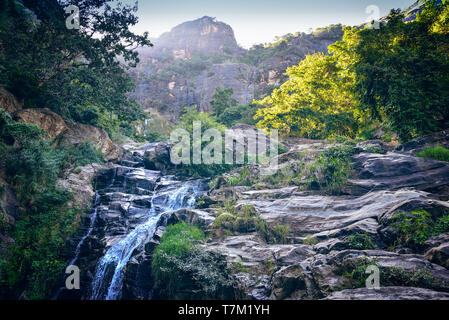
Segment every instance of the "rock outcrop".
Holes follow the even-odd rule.
[[[124,150],[112,142],[107,133],[102,129],[89,125],[77,123],[63,118],[51,110],[45,108],[41,109],[37,108],[35,109],[28,109],[18,110],[12,115],[16,120],[22,122],[36,125],[45,131],[51,140],[54,140],[57,145],[62,146],[72,146],[87,142],[92,144],[104,157],[105,161],[118,161],[123,155]]]
[[[0,108],[9,113],[12,114],[16,112],[21,110],[23,107],[23,102],[19,102],[11,93],[2,87],[0,87]]]
[[[221,252],[227,259],[229,263],[241,265],[235,276],[247,298],[256,299],[388,299],[449,299],[449,278],[447,249],[448,243],[447,235],[431,238],[419,251],[395,246],[398,235],[391,225],[392,216],[398,212],[409,212],[420,209],[428,211],[434,220],[449,213],[449,205],[443,192],[449,183],[447,164],[427,159],[416,158],[409,154],[390,152],[383,154],[370,153],[360,144],[358,153],[353,158],[354,173],[342,195],[330,196],[321,192],[303,191],[297,186],[286,186],[282,188],[255,190],[251,187],[230,187],[219,183],[209,195],[214,203],[236,199],[235,210],[249,205],[257,210],[257,215],[273,227],[280,224],[289,226],[287,244],[269,244],[256,232],[238,234],[208,242],[205,247],[209,250]],[[286,154],[282,156],[281,167],[298,159],[295,155],[308,150],[309,155],[323,149],[322,145],[308,143],[302,146],[296,145]],[[370,264],[380,269],[381,290],[365,289],[366,269]],[[354,243],[353,238],[362,235],[366,243]],[[216,212],[206,206],[201,210]]]
[[[106,161],[118,161],[123,154],[123,150],[112,142],[105,130],[88,125],[77,123],[66,119],[67,130],[62,134],[58,136],[58,144],[62,146],[67,146],[74,145],[86,142],[90,143],[102,153]]]
[[[339,292],[335,292],[326,298],[328,300],[369,300],[373,301],[382,300],[404,300],[408,301],[415,300],[449,300],[449,294],[447,293],[436,292],[428,289],[408,287],[385,287],[378,289],[368,289],[364,288],[344,290]]]
[[[409,153],[415,155],[421,151],[426,148],[434,147],[439,145],[444,147],[449,148],[449,130],[443,131],[427,135],[413,140],[398,147],[397,150],[403,152]]]
[[[163,34],[158,38],[153,41],[157,52],[163,55],[169,53],[180,59],[190,58],[193,53],[221,54],[226,50],[237,51],[241,50],[237,44],[233,30],[230,26],[211,17],[205,16],[196,20],[183,23],[175,27],[169,32]]]
[[[222,257],[230,267],[239,297],[258,300],[311,299],[350,300],[398,300],[449,299],[448,234],[442,234],[431,238],[419,247],[408,247],[397,243],[399,236],[391,224],[396,213],[426,210],[435,221],[449,213],[449,204],[439,192],[449,183],[449,179],[441,179],[447,173],[447,164],[426,159],[416,158],[409,154],[394,152],[371,153],[360,145],[356,147],[357,153],[352,159],[354,171],[347,188],[340,194],[331,196],[324,191],[303,190],[302,185],[287,184],[283,187],[270,188],[266,183],[260,190],[249,184],[241,186],[228,186],[225,175],[210,184],[212,188],[206,196],[204,180],[195,190],[203,190],[197,208],[171,206],[175,203],[188,203],[193,181],[179,181],[162,173],[167,163],[168,145],[161,143],[141,146],[127,152],[121,164],[103,170],[96,181],[98,197],[93,210],[97,216],[91,232],[82,247],[78,263],[84,267],[83,280],[92,285],[82,293],[84,298],[103,297],[109,289],[109,297],[144,300],[153,298],[152,257],[168,225],[184,222],[200,227],[212,235],[200,247],[209,254]],[[328,145],[305,141],[291,147],[290,151],[280,156],[281,167],[300,161],[310,161]],[[250,227],[234,230],[229,233],[218,232],[220,215],[231,215],[222,210],[233,210],[234,214],[245,212],[246,217],[265,223],[266,227]],[[110,269],[101,267],[107,261],[115,261],[117,256],[112,254],[117,246],[124,254],[119,255],[124,259],[120,294],[113,290],[116,283]],[[368,266],[379,270],[380,289],[365,289]],[[280,242],[267,240],[266,233],[280,226],[288,226],[284,240]],[[101,295],[95,295],[90,290],[100,283],[98,291]],[[256,174],[261,170],[255,165],[249,168]],[[141,228],[151,226],[148,233],[140,233]],[[153,169],[158,166],[159,170],[148,170],[150,162]],[[104,281],[98,282],[99,273]]]
[[[68,127],[62,117],[48,109],[25,109],[15,113],[14,118],[18,121],[35,125],[46,131],[51,139],[53,140],[57,138],[68,130]]]

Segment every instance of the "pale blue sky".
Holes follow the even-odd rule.
[[[230,25],[234,29],[238,43],[246,48],[258,43],[270,42],[277,36],[300,31],[306,32],[311,28],[322,27],[331,24],[341,23],[347,25],[357,25],[370,20],[370,14],[365,11],[371,4],[379,8],[381,17],[385,15],[393,8],[408,8],[415,0],[281,0],[139,0],[139,12],[140,22],[136,28],[137,32],[149,31],[151,37],[157,37],[162,33],[183,22],[196,19],[206,15],[214,17]],[[134,3],[136,0],[124,0],[125,3]]]

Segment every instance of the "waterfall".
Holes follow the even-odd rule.
[[[98,212],[98,210],[97,206],[99,201],[99,197],[98,192],[96,192],[95,201],[94,207],[95,205],[94,213],[91,215],[90,220],[88,231],[85,236],[82,237],[75,250],[75,254],[73,259],[72,259],[68,265],[69,266],[73,266],[78,259],[81,251],[82,246],[87,238],[90,236],[94,228]]]
[[[73,259],[69,262],[67,266],[74,266],[77,261],[81,252],[81,249],[83,245],[87,238],[91,235],[94,228],[95,223],[97,219],[98,212],[98,208],[97,207],[99,203],[99,199],[100,199],[98,192],[96,192],[95,195],[95,199],[94,206],[95,208],[93,213],[90,217],[89,225],[87,233],[83,236],[76,247]],[[57,300],[62,291],[66,290],[66,287],[61,287],[61,289],[60,287],[54,296],[53,296],[52,300]]]
[[[163,186],[160,191],[156,185],[154,192],[151,201],[151,207],[148,211],[147,218],[145,222],[137,226],[125,236],[109,248],[97,265],[94,278],[92,284],[92,289],[91,300],[117,300],[121,298],[124,276],[123,271],[130,259],[134,251],[141,246],[154,235],[157,223],[163,213],[179,209],[193,207],[199,194],[199,181],[184,182],[184,184],[175,190],[165,190]],[[154,200],[161,197],[165,198],[162,205],[155,205]]]

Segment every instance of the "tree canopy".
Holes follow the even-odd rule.
[[[129,29],[139,21],[136,16],[137,4],[132,6],[117,4],[110,0],[84,0],[80,1],[70,0],[61,1],[53,0],[0,0],[0,85],[4,86],[19,98],[24,99],[26,107],[47,107],[60,114],[81,122],[95,125],[107,129],[110,133],[120,126],[143,117],[143,111],[127,95],[135,86],[126,72],[126,68],[134,66],[139,62],[136,47],[151,45],[148,33],[136,35]],[[66,20],[70,17],[64,10],[70,5],[78,5],[80,17],[80,29],[67,29]]]
[[[406,22],[403,15],[397,10],[392,10],[387,19],[388,23],[381,23],[379,29],[365,27],[345,28],[344,39],[330,46],[328,54],[316,54],[309,56],[298,65],[287,69],[289,80],[265,99],[253,102],[262,106],[256,116],[259,121],[258,126],[264,129],[277,129],[286,134],[303,136],[313,138],[325,138],[339,135],[354,137],[371,121],[378,121],[398,134],[402,141],[406,141],[421,135],[449,128],[449,17],[448,0],[439,1],[431,0],[426,3],[414,21]]]

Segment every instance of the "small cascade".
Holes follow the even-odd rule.
[[[89,224],[88,231],[85,236],[82,237],[75,250],[75,254],[73,259],[72,259],[68,265],[70,266],[75,265],[75,264],[78,259],[83,245],[86,240],[91,234],[94,228],[98,213],[98,209],[97,206],[99,203],[99,196],[98,192],[96,192],[95,201],[94,207],[95,207],[94,211],[90,218],[90,222]]]
[[[87,238],[91,236],[96,220],[97,220],[98,210],[97,205],[98,207],[100,197],[99,196],[98,192],[96,192],[95,197],[94,206],[94,210],[92,214],[89,219],[89,226],[87,232],[81,239],[77,245],[75,251],[73,259],[69,262],[67,266],[73,266],[78,261],[81,251],[82,247],[84,244]],[[52,300],[57,300],[62,291],[66,290],[65,286],[60,288],[53,297]]]
[[[151,205],[146,214],[146,219],[108,249],[97,265],[94,278],[92,282],[92,292],[90,298],[92,300],[117,300],[121,298],[124,276],[124,270],[135,250],[143,246],[145,242],[153,236],[156,228],[157,223],[163,213],[185,208],[192,208],[200,193],[199,181],[184,182],[172,181],[166,186],[162,186],[156,185],[150,202]]]

